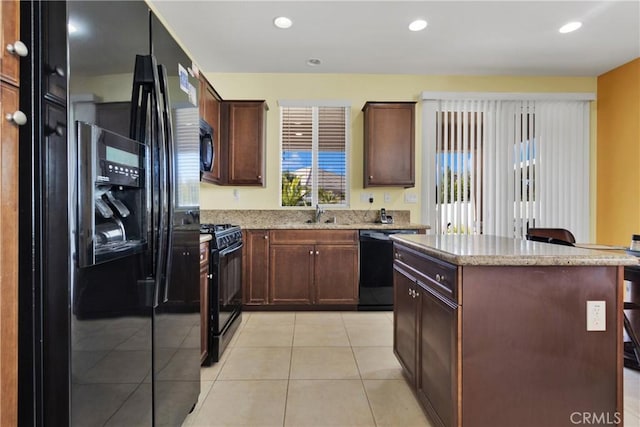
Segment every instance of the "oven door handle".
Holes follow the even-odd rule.
[[[240,241],[235,243],[231,246],[220,251],[219,252],[219,256],[225,256],[230,254],[242,248],[244,245],[242,241]]]

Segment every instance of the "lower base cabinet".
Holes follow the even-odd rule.
[[[244,243],[243,254],[243,273],[242,277],[243,283],[243,304],[248,305],[259,305],[268,304],[269,300],[269,230],[259,229],[254,230],[243,230],[243,239]]]
[[[209,242],[204,242],[200,244],[199,256],[200,266],[199,278],[200,284],[200,302],[201,334],[200,338],[201,348],[201,364],[207,359],[208,353],[209,305],[209,291],[211,276],[209,269]]]
[[[395,242],[394,247],[394,352],[433,426],[444,427],[561,427],[575,425],[571,415],[586,413],[610,424],[622,425],[622,314],[623,267],[604,265],[454,265]],[[585,304],[591,300],[605,301],[606,308],[606,331],[586,331]]]
[[[426,279],[410,269],[396,263],[394,267],[394,351],[403,368],[408,381],[415,388],[417,396],[436,426],[457,426],[457,343],[458,307],[456,303],[443,296],[426,284]]]
[[[358,235],[356,230],[245,230],[243,303],[247,306],[298,306],[302,307],[321,306],[355,306],[358,302]]]

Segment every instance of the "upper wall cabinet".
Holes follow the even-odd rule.
[[[379,186],[388,186],[411,187],[415,186],[415,102],[367,102],[362,109],[364,113],[364,187]]]
[[[219,96],[213,87],[203,77],[201,80],[199,108],[201,117],[211,129],[205,129],[201,126],[201,152],[201,156],[206,156],[207,150],[211,150],[213,161],[206,165],[202,173],[202,181],[220,184],[222,181],[221,171],[220,118],[220,105],[221,101]],[[204,134],[210,131],[208,135]]]
[[[268,107],[264,100],[223,100],[207,80],[201,76],[199,109],[201,119],[207,124],[201,123],[201,181],[222,185],[265,186],[265,158],[266,114]]]
[[[231,185],[265,186],[265,154],[266,114],[268,107],[265,101],[246,101],[221,101],[222,145],[222,158],[221,165],[224,184]]]

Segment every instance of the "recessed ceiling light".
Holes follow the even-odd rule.
[[[582,22],[573,21],[575,22],[570,22],[562,26],[559,30],[560,33],[569,33],[574,31],[578,29],[582,26]]]
[[[307,65],[312,66],[317,66],[321,64],[321,60],[316,58],[311,58],[307,60]]]
[[[409,29],[412,31],[419,31],[424,30],[427,26],[427,21],[422,19],[419,19],[414,21],[409,24]]]
[[[273,22],[275,26],[281,29],[287,29],[291,27],[292,25],[292,20],[286,17],[282,16],[278,17],[276,17]]]

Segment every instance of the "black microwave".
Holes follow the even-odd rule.
[[[207,122],[200,118],[200,175],[202,178],[202,173],[211,171],[215,161],[214,130]]]

